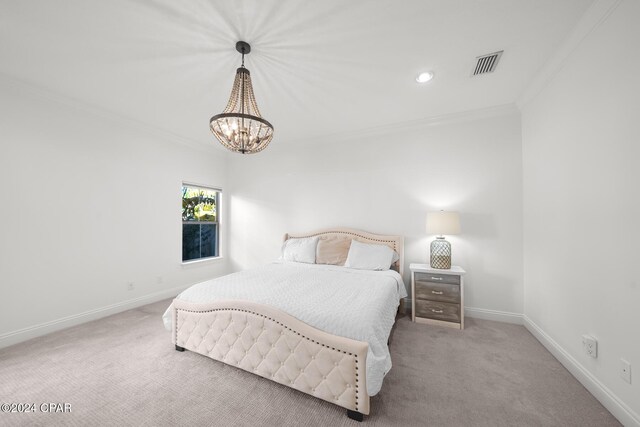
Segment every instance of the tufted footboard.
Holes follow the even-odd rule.
[[[190,350],[298,390],[360,414],[369,414],[369,398],[366,385],[366,360],[368,343],[333,335],[317,329],[273,307],[246,301],[228,300],[202,304],[185,302],[177,299],[173,301],[173,317],[172,342],[178,347]]]

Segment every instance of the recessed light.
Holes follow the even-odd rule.
[[[433,79],[434,75],[433,72],[429,71],[430,72],[423,72],[419,74],[416,78],[416,81],[419,83],[425,83]]]

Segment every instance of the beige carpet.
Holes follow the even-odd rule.
[[[372,399],[372,412],[362,424],[348,419],[343,409],[191,352],[176,353],[159,317],[170,301],[163,301],[69,329],[0,350],[0,403],[70,403],[71,413],[0,413],[0,425],[155,426],[187,425],[192,426],[597,426],[616,426],[621,425],[521,326],[469,319],[466,330],[459,331],[411,323],[407,318],[399,319],[392,338],[391,350],[394,367],[388,375],[380,393]]]

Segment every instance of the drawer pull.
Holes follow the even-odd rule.
[[[443,295],[443,291],[438,291],[432,290],[431,293],[437,295]]]
[[[444,279],[441,277],[431,277],[431,280],[437,280],[441,281]]]
[[[443,310],[438,310],[432,309],[430,310],[434,313],[438,313],[439,314],[443,313]]]

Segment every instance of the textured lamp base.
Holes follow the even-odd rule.
[[[430,267],[438,269],[451,269],[451,244],[442,237],[439,237],[432,241],[430,246],[430,250],[431,254],[430,259]]]

